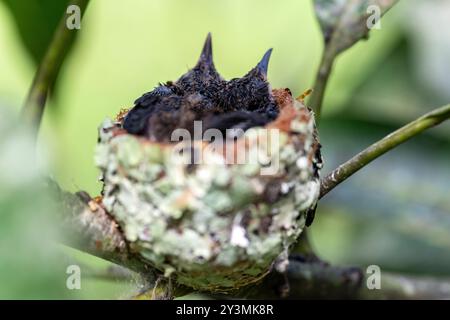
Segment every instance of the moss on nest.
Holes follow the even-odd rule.
[[[287,250],[300,234],[305,224],[305,212],[316,204],[319,193],[319,183],[316,167],[321,166],[317,154],[318,143],[315,137],[314,119],[309,110],[282,90],[277,93],[281,111],[277,119],[263,128],[251,128],[235,142],[229,142],[222,148],[214,148],[198,140],[192,145],[155,143],[145,138],[129,134],[121,128],[121,122],[106,120],[101,124],[99,131],[99,143],[96,150],[96,164],[101,170],[104,183],[103,204],[119,223],[132,249],[137,252],[154,267],[181,284],[205,291],[224,292],[236,289],[259,280],[274,267],[281,271],[287,267]],[[186,153],[175,152],[180,146],[203,155],[203,162],[194,165],[186,163]],[[227,164],[226,155],[232,150],[238,154],[249,155],[245,164]],[[274,167],[270,173],[263,174],[264,170]]]

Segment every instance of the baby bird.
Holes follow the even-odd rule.
[[[244,130],[257,126],[262,126],[275,119],[278,113],[278,108],[272,95],[270,86],[267,80],[268,65],[272,49],[268,50],[256,67],[249,72],[243,77],[227,81],[222,78],[214,66],[212,55],[212,44],[211,35],[208,34],[199,59],[195,67],[182,76],[175,82],[169,81],[165,84],[161,84],[152,91],[145,94],[135,101],[134,107],[129,111],[124,120],[123,127],[128,133],[144,136],[154,141],[161,142],[170,142],[170,138],[173,131],[178,128],[183,128],[193,132],[194,121],[203,121],[203,130],[214,128],[224,132],[228,129],[238,128]]]

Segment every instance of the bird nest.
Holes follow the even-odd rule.
[[[288,89],[271,89],[266,76],[270,49],[258,65],[242,78],[225,81],[218,74],[212,61],[211,39],[208,35],[199,63],[177,81],[162,84],[136,101],[132,109],[121,114],[114,120],[105,120],[99,128],[99,141],[96,151],[96,163],[102,172],[103,190],[103,204],[119,223],[132,250],[167,277],[172,277],[179,283],[203,291],[224,292],[231,291],[259,280],[275,267],[279,271],[284,271],[287,265],[288,249],[296,241],[306,224],[310,224],[319,194],[320,145],[318,141],[312,112],[293,97]]]

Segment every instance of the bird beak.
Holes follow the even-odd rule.
[[[271,55],[273,49],[271,47],[264,55],[263,57],[256,67],[256,69],[258,72],[258,73],[262,75],[265,80],[267,78],[268,68],[269,62]]]
[[[197,67],[203,66],[209,68],[214,66],[212,54],[212,42],[211,33],[208,33],[207,37],[204,44],[199,60],[197,64]]]

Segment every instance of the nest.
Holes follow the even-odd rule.
[[[321,166],[320,145],[318,141],[312,112],[299,101],[295,100],[287,89],[269,90],[271,109],[274,104],[278,113],[262,125],[249,126],[240,136],[229,139],[220,144],[203,140],[185,140],[175,143],[146,134],[153,131],[147,128],[139,134],[130,131],[125,124],[131,111],[120,114],[116,120],[104,120],[99,129],[99,141],[96,151],[96,163],[102,172],[103,190],[103,204],[119,223],[132,250],[167,277],[172,277],[179,283],[202,291],[228,292],[259,280],[274,268],[284,272],[288,263],[288,249],[296,240],[305,226],[308,211],[315,207],[319,194],[320,186],[318,172]],[[154,112],[145,123],[155,123]]]

